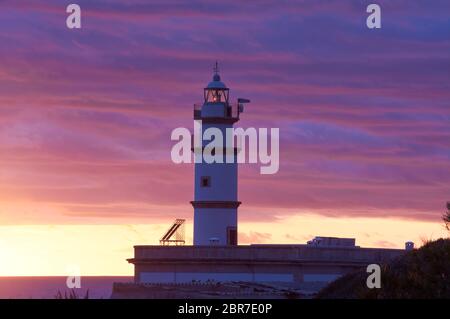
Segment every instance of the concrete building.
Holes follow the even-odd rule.
[[[136,284],[155,283],[164,283],[168,284],[217,281],[222,282],[232,281],[280,284],[288,286],[301,287],[309,283],[327,283],[348,272],[369,264],[385,262],[404,253],[402,249],[362,248],[355,245],[355,239],[345,238],[317,237],[304,245],[237,245],[238,218],[237,213],[239,205],[238,197],[237,163],[195,163],[194,200],[191,202],[194,208],[194,246],[134,246],[134,257],[128,260],[135,268],[135,280]],[[194,120],[202,120],[202,132],[209,127],[215,127],[221,130],[225,137],[225,129],[237,122],[243,107],[241,102],[249,102],[243,99],[232,105],[229,100],[229,90],[221,80],[216,66],[213,79],[204,90],[204,101],[202,105],[194,107]],[[195,154],[201,153],[206,145],[198,143],[192,147]],[[233,153],[235,157],[238,151],[234,149]]]
[[[210,281],[235,281],[276,283],[285,285],[302,287],[309,283],[325,283],[331,281],[344,274],[372,263],[380,264],[403,254],[405,250],[397,249],[363,248],[355,247],[335,247],[304,245],[244,245],[236,246],[135,246],[135,257],[128,260],[135,265],[135,282],[142,283],[162,282],[167,283],[187,283],[195,281],[205,282]]]

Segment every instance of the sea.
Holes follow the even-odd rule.
[[[87,276],[81,277],[81,287],[71,289],[67,288],[67,277],[56,277],[0,277],[0,299],[55,299],[59,297],[69,296],[71,292],[76,294],[80,299],[87,297],[90,299],[109,299],[112,292],[112,287],[114,282],[133,282],[133,277],[101,276]]]

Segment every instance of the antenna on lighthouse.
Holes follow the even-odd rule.
[[[216,75],[217,73],[218,75],[219,71],[218,61],[216,60],[213,70]]]

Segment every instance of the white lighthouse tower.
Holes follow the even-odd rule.
[[[237,245],[237,211],[240,204],[238,200],[238,178],[237,149],[229,150],[234,158],[232,163],[226,161],[227,150],[224,142],[223,157],[223,163],[216,162],[208,163],[204,161],[195,163],[195,180],[194,201],[191,202],[194,208],[194,245]],[[229,90],[221,80],[216,62],[213,79],[204,90],[204,104],[194,106],[194,120],[200,120],[202,125],[201,134],[210,127],[220,129],[224,138],[227,128],[232,128],[234,123],[239,122],[239,115],[243,109],[242,103],[250,102],[246,100],[239,100],[236,104],[232,105],[229,100]],[[193,152],[202,152],[209,141],[203,141],[200,147],[193,147]]]

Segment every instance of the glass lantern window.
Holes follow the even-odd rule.
[[[210,103],[228,103],[228,97],[229,93],[228,90],[224,89],[205,89],[205,102]]]

